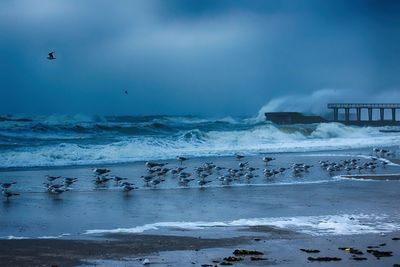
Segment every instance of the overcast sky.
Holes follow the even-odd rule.
[[[119,114],[134,115],[153,114],[221,116],[247,116],[256,114],[262,106],[274,99],[290,99],[292,103],[298,96],[304,103],[308,95],[319,95],[318,101],[325,101],[320,92],[328,92],[326,102],[334,94],[337,101],[375,101],[400,102],[400,1],[336,0],[303,1],[243,0],[143,0],[109,1],[93,0],[1,0],[0,8],[0,113],[44,114],[75,113],[108,115]],[[50,51],[56,51],[56,60],[50,61],[45,58]]]

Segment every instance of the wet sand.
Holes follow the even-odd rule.
[[[238,266],[309,266],[313,264],[317,266],[352,266],[391,266],[396,263],[400,263],[400,250],[399,232],[383,236],[378,234],[357,235],[353,236],[313,237],[306,235],[300,235],[294,232],[274,230],[269,227],[257,228],[248,228],[248,235],[234,238],[224,238],[212,239],[176,236],[144,235],[110,235],[101,240],[56,240],[52,239],[38,240],[8,240],[0,242],[0,266],[143,266],[143,259],[150,260],[150,266],[221,266],[228,263]],[[341,260],[317,263],[308,257],[316,259],[323,257],[333,257]],[[383,252],[391,252],[391,256],[378,257],[368,250]],[[255,251],[258,253],[247,255],[234,253],[236,249],[243,250]],[[342,249],[351,248],[361,252],[355,253]],[[252,231],[268,234],[252,236]]]
[[[206,239],[190,237],[176,236],[144,235],[115,235],[106,237],[102,240],[68,240],[48,239],[2,240],[0,243],[0,266],[75,266],[85,264],[85,261],[92,260],[122,260],[146,255],[163,251],[192,250],[197,250],[207,248],[229,246],[236,245],[250,240],[244,237],[215,239]]]
[[[324,153],[274,155],[277,159],[266,168],[289,167],[295,161],[315,165],[309,172],[300,177],[292,177],[286,174],[269,179],[261,176],[249,181],[241,180],[230,186],[222,186],[213,175],[211,185],[201,189],[196,184],[183,188],[177,186],[176,178],[169,177],[165,183],[156,189],[145,187],[139,177],[145,173],[144,163],[109,165],[114,175],[127,176],[141,188],[127,195],[111,184],[106,188],[95,188],[92,183],[93,175],[89,166],[16,170],[3,170],[1,176],[18,182],[17,187],[21,195],[10,201],[3,201],[0,206],[0,266],[71,266],[97,264],[101,266],[142,266],[142,260],[147,257],[157,266],[200,266],[204,264],[219,264],[237,248],[261,250],[267,260],[253,261],[247,256],[234,266],[262,265],[293,266],[307,266],[318,263],[308,261],[309,255],[299,250],[303,248],[321,250],[319,256],[334,256],[343,258],[340,262],[324,262],[322,266],[358,266],[360,262],[364,266],[390,266],[400,262],[398,249],[400,243],[393,241],[394,232],[381,236],[379,226],[371,225],[375,233],[367,234],[345,234],[329,233],[329,223],[334,223],[335,218],[325,222],[325,232],[318,236],[301,233],[307,226],[300,226],[295,229],[281,228],[272,228],[268,225],[256,225],[263,218],[297,218],[305,215],[305,220],[312,219],[317,228],[321,216],[332,215],[341,219],[345,215],[345,227],[352,227],[352,214],[387,215],[381,220],[389,225],[399,223],[398,202],[400,198],[400,184],[397,180],[383,181],[368,181],[352,179],[336,179],[319,168],[317,161],[327,159],[336,161],[357,156],[360,152],[356,151],[346,156]],[[70,191],[59,197],[52,197],[44,192],[42,185],[45,174],[79,177],[79,181]],[[206,229],[191,229],[168,227],[151,227],[157,222],[171,222],[174,226],[186,222],[228,222],[258,218],[251,227],[210,227]],[[191,170],[205,161],[212,161],[221,166],[236,167],[239,163],[230,157],[190,159],[184,166]],[[377,259],[366,252],[367,246],[383,244],[388,243],[384,249],[395,251],[392,257]],[[363,249],[368,261],[355,261],[337,247],[351,246]],[[363,176],[383,177],[399,172],[398,166],[387,166]],[[110,235],[85,234],[87,230],[100,229],[109,230],[126,228],[126,234]],[[246,157],[252,167],[265,168],[259,156]],[[16,237],[28,238],[20,240],[4,240]],[[361,221],[353,227],[364,227]],[[169,165],[177,165],[176,161],[168,161]],[[138,234],[128,234],[133,228]],[[59,239],[49,239],[49,235]]]

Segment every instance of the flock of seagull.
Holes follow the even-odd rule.
[[[182,165],[189,159],[181,156],[175,157],[181,166],[169,167],[168,163],[154,162],[150,161],[145,163],[146,169],[146,174],[140,177],[143,182],[145,187],[151,187],[155,188],[160,184],[166,181],[168,177],[172,177],[177,178],[179,186],[186,187],[195,182],[202,187],[214,181],[212,180],[220,181],[222,185],[226,185],[243,180],[243,179],[249,183],[251,179],[259,176],[256,171],[260,168],[250,166],[249,162],[245,161],[245,156],[240,154],[235,154],[235,159],[238,161],[237,168],[229,168],[218,166],[212,162],[206,162],[198,167],[194,168],[193,172],[187,171],[187,167]],[[339,172],[345,172],[349,173],[354,170],[360,173],[364,170],[372,172],[379,167],[385,167],[388,163],[385,157],[394,155],[394,152],[384,149],[374,148],[372,152],[376,154],[368,160],[363,162],[359,159],[348,159],[337,162],[326,160],[319,161],[320,168],[332,176]],[[111,170],[106,168],[93,168],[94,179],[93,182],[95,188],[107,188],[110,183],[114,182],[116,186],[126,193],[138,188],[126,178],[117,176],[111,176]],[[265,156],[261,158],[265,165],[265,167],[262,172],[263,176],[268,179],[272,179],[277,176],[286,172],[291,172],[291,177],[301,177],[315,166],[302,163],[295,163],[288,167],[268,168],[270,162],[275,160],[275,158]],[[78,178],[46,175],[44,185],[45,191],[52,195],[59,195],[70,190],[72,185],[78,181]],[[17,182],[9,182],[7,183],[0,183],[0,188],[3,195],[7,200],[20,194],[11,191],[12,186]]]

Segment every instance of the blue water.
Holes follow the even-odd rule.
[[[67,116],[54,115],[29,117],[25,116],[0,116],[0,168],[17,167],[50,166],[61,166],[106,163],[131,162],[141,160],[173,158],[177,155],[194,156],[211,156],[230,155],[237,152],[245,154],[316,151],[338,149],[359,148],[373,146],[395,146],[400,144],[400,136],[396,133],[381,133],[378,128],[349,127],[336,123],[327,123],[307,125],[278,126],[266,121],[260,121],[254,118],[229,118],[216,119],[187,116],[87,116],[80,115]]]

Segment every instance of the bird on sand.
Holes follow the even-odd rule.
[[[21,195],[17,193],[8,192],[10,191],[3,190],[2,193],[7,200],[9,200],[10,197]]]
[[[48,54],[47,59],[50,60],[55,60],[56,59],[55,54],[55,52],[53,51],[49,53]]]
[[[106,174],[110,172],[110,170],[105,168],[96,168],[92,170],[94,171],[93,172],[97,175],[102,175]]]
[[[176,158],[180,163],[181,165],[185,160],[186,162],[187,158],[182,156],[177,156]]]
[[[63,176],[57,176],[47,175],[45,176],[49,182],[52,182],[56,180],[57,179],[59,179]]]
[[[9,189],[12,185],[16,184],[16,182],[13,182],[9,183],[0,183],[0,187],[5,190]]]
[[[246,156],[236,153],[235,156],[236,160],[240,160],[244,158]]]

